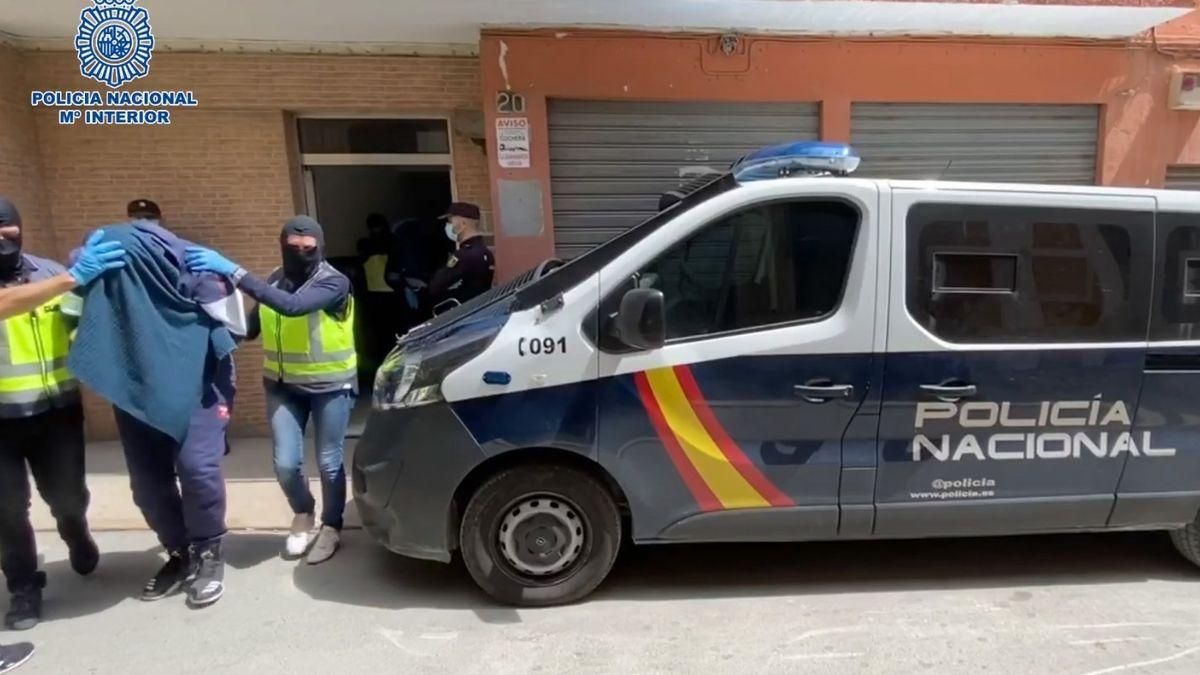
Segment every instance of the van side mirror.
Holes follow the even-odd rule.
[[[660,290],[645,288],[635,288],[626,292],[622,298],[615,321],[616,336],[628,346],[643,350],[651,350],[661,348],[665,342],[665,320],[664,297]]]

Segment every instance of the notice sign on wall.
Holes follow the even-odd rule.
[[[530,159],[530,131],[527,117],[501,117],[496,119],[496,132],[498,161],[501,168],[529,168],[531,164]]]

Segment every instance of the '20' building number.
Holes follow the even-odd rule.
[[[524,95],[514,92],[502,91],[497,93],[496,100],[496,108],[498,114],[524,114],[526,111],[526,101]]]

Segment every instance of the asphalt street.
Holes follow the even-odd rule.
[[[97,574],[82,580],[71,573],[62,546],[51,533],[41,532],[49,584],[43,624],[25,634],[5,633],[0,640],[32,639],[40,650],[21,673],[488,673],[1070,673],[1200,673],[1200,573],[1177,556],[1163,536],[1154,534],[1084,535],[998,539],[735,546],[674,546],[627,550],[606,584],[590,599],[574,606],[533,610],[497,606],[477,592],[461,567],[405,560],[375,547],[362,532],[349,532],[345,547],[333,561],[316,567],[281,561],[278,533],[244,532],[229,536],[228,592],[216,607],[193,612],[177,597],[149,605],[133,597],[159,563],[157,547],[147,532],[107,533],[98,537],[105,554]]]

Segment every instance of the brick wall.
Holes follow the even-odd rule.
[[[290,114],[319,112],[396,114],[449,113],[460,107],[480,108],[481,95],[477,59],[448,57],[381,57],[188,54],[155,53],[150,75],[127,89],[188,89],[197,93],[198,108],[173,110],[170,127],[111,127],[59,126],[53,109],[33,109],[49,216],[57,234],[58,253],[63,256],[91,228],[121,219],[128,200],[140,196],[156,200],[164,210],[166,223],[181,235],[217,247],[255,273],[265,274],[278,265],[277,237],[282,221],[294,214],[300,199],[289,118]],[[28,87],[51,90],[93,88],[80,78],[74,53],[23,53],[26,92],[12,111],[28,111]],[[245,345],[237,355],[240,391],[235,413],[235,432],[264,433],[264,403],[260,380],[261,350],[255,345]],[[484,152],[467,138],[454,135],[455,175],[459,197],[487,205],[490,197]],[[93,397],[87,401],[90,434],[99,439],[116,434],[107,406]],[[12,142],[8,106],[0,105],[0,143]]]
[[[26,65],[22,54],[8,47],[0,46],[0,194],[11,198],[20,210],[25,226],[23,234],[25,247],[29,252],[50,256],[55,256],[55,243],[52,229],[47,219],[43,196],[42,181],[34,118],[29,105],[24,69]]]

